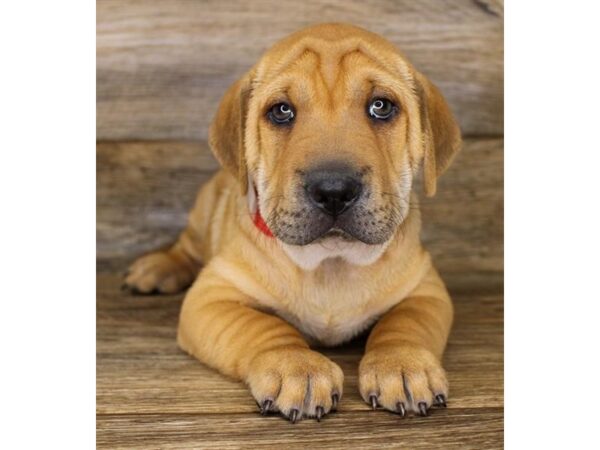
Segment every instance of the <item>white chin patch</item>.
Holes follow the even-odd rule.
[[[374,263],[383,253],[388,246],[389,242],[377,245],[370,245],[357,241],[349,241],[336,237],[332,237],[320,241],[316,243],[300,246],[286,244],[279,241],[287,255],[303,270],[315,270],[324,260],[339,257],[352,265],[365,266]]]

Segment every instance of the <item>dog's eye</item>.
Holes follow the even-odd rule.
[[[268,113],[268,117],[273,123],[278,124],[285,124],[289,123],[293,120],[295,116],[294,111],[292,106],[286,103],[277,103],[271,107]]]
[[[375,119],[382,120],[388,120],[396,113],[397,109],[396,105],[389,100],[384,98],[376,98],[369,104],[368,108],[368,112],[369,116]]]

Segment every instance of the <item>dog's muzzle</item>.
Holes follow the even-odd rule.
[[[300,246],[332,238],[338,241],[358,241],[370,245],[378,245],[388,241],[397,225],[394,212],[373,194],[373,189],[369,180],[370,167],[358,168],[340,161],[320,165],[309,169],[297,172],[300,177],[295,183],[296,202],[292,208],[276,208],[270,215],[269,226],[274,236],[286,244]]]

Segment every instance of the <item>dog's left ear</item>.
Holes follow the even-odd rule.
[[[246,194],[248,187],[248,178],[244,138],[249,99],[251,94],[251,73],[249,72],[230,87],[225,94],[209,129],[209,144],[214,154],[221,165],[238,179],[241,185],[242,194]]]
[[[438,88],[424,76],[417,72],[415,76],[416,88],[420,103],[420,115],[423,134],[423,156],[424,188],[426,195],[430,197],[436,193],[437,179],[448,167],[456,154],[462,146],[461,131],[450,109]]]

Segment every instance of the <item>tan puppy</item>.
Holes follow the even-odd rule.
[[[141,257],[131,268],[125,283],[137,291],[175,293],[193,283],[182,305],[178,335],[179,346],[206,364],[247,383],[263,411],[279,411],[294,422],[303,416],[320,418],[334,408],[343,394],[343,372],[334,362],[309,348],[309,342],[337,346],[373,325],[359,369],[360,393],[366,402],[403,415],[409,410],[425,415],[433,403],[445,405],[449,387],[440,361],[452,323],[453,310],[450,298],[419,239],[420,217],[411,188],[413,178],[422,164],[426,194],[435,194],[436,179],[447,167],[462,143],[459,129],[439,91],[388,42],[377,35],[349,25],[329,24],[303,29],[278,43],[244,76],[226,92],[210,130],[210,146],[224,168],[201,189],[187,227],[173,248]],[[196,280],[201,265],[206,266]]]

